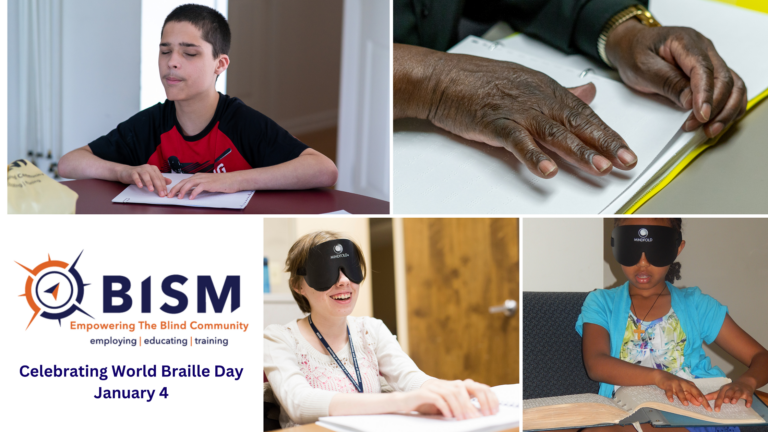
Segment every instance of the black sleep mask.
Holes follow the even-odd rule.
[[[359,284],[364,279],[356,247],[352,241],[345,239],[339,239],[325,242],[317,245],[310,249],[305,265],[297,270],[297,274],[304,277],[307,284],[315,290],[323,292],[329,290],[339,280],[339,270],[343,272],[350,281]]]
[[[664,226],[646,225],[624,225],[613,228],[611,242],[614,256],[619,263],[624,266],[634,266],[639,262],[644,252],[648,262],[655,267],[664,267],[670,265],[675,261],[679,247],[682,241],[681,233],[676,229]]]

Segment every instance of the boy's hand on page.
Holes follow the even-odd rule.
[[[706,397],[703,394],[693,382],[683,379],[665,371],[657,370],[658,372],[655,382],[655,385],[664,390],[669,401],[674,403],[674,396],[677,396],[679,400],[683,405],[688,406],[689,402],[696,406],[703,406],[708,412],[713,410],[706,401]]]
[[[150,191],[155,191],[161,198],[167,195],[167,185],[173,182],[172,180],[164,177],[157,167],[157,166],[146,164],[139,166],[126,166],[118,172],[118,180],[125,184],[134,184],[140,188],[146,187]]]
[[[747,99],[746,86],[738,74],[730,69],[718,53],[710,40],[691,28],[677,27],[648,27],[631,18],[609,34],[606,44],[606,56],[617,68],[623,81],[629,86],[643,93],[656,93],[666,97],[684,109],[694,110],[682,128],[686,131],[693,131],[703,124],[707,137],[715,137],[729,124],[746,113]]]
[[[745,399],[746,403],[746,407],[751,407],[753,395],[756,389],[755,389],[754,385],[744,380],[739,379],[723,386],[719,390],[706,395],[706,400],[715,400],[715,411],[719,412],[722,405],[724,403],[736,404],[740,399]]]
[[[546,75],[518,64],[465,55],[440,53],[422,48],[395,44],[394,67],[395,78],[394,95],[395,118],[410,117],[427,119],[437,126],[468,139],[507,149],[517,157],[533,174],[542,178],[551,178],[557,174],[557,166],[550,156],[542,150],[542,146],[559,155],[585,172],[597,176],[609,174],[613,166],[626,170],[635,167],[637,158],[622,138],[599,118],[588,105],[594,98],[596,90],[592,83],[568,90]]]
[[[471,380],[457,381],[449,381],[433,379],[424,383],[420,389],[404,394],[411,406],[405,410],[414,410],[427,414],[436,414],[440,413],[446,417],[451,417],[461,420],[480,417],[484,415],[497,414],[499,402],[496,396],[487,385],[477,383]],[[470,401],[472,397],[477,398],[480,410]]]
[[[205,191],[210,192],[216,192],[231,193],[239,191],[239,180],[236,173],[198,173],[190,177],[181,181],[172,188],[168,194],[168,198],[172,198],[178,194],[178,199],[183,199],[188,192],[189,194],[189,199],[193,200],[201,193]]]

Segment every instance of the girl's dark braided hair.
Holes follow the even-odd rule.
[[[665,277],[666,282],[674,283],[677,280],[681,279],[680,270],[681,272],[681,265],[679,262],[675,262],[671,264]],[[668,218],[670,223],[671,227],[682,234],[682,218]],[[629,225],[632,222],[633,218],[615,218],[614,221],[614,227],[617,227],[621,225],[626,221]]]

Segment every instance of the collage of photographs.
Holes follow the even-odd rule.
[[[0,430],[132,430],[228,430],[312,432],[537,432],[542,431],[609,432],[768,432],[768,168],[768,26],[767,0],[4,0],[6,97],[7,210],[2,216],[4,271],[8,276],[2,325],[22,349],[4,352],[0,388],[12,389],[0,403]],[[94,367],[144,367],[144,376],[69,381],[44,371],[90,363]],[[153,378],[144,365],[165,363],[184,370],[200,363],[233,383]],[[160,385],[147,400],[103,401],[93,384],[135,390]],[[173,334],[183,346],[148,347],[152,321],[174,320]],[[132,348],[92,346],[97,335],[134,338]],[[88,320],[106,325],[95,337],[72,331]],[[59,422],[73,410],[95,411],[71,426]],[[60,381],[30,381],[30,364]],[[222,338],[221,324],[235,322],[241,336]],[[211,323],[195,333],[186,322]],[[127,410],[138,417],[114,423]]]

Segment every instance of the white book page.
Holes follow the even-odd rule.
[[[579,170],[554,155],[560,169],[555,179],[543,180],[532,174],[509,151],[462,139],[426,122],[410,119],[394,122],[394,204],[396,213],[447,214],[455,213],[484,214],[514,213],[519,214],[565,213],[570,214],[598,214],[632,184],[677,132],[687,116],[683,111],[657,97],[651,97],[634,92],[622,84],[593,74],[580,78],[580,71],[551,63],[471,36],[451,49],[451,53],[467,54],[514,62],[545,73],[568,88],[592,82],[597,86],[597,95],[591,106],[596,113],[625,139],[638,156],[638,165],[631,171],[615,170],[605,177],[594,177]]]
[[[340,432],[381,432],[404,431],[435,432],[490,432],[508,429],[517,426],[520,420],[520,402],[522,398],[522,388],[520,384],[492,387],[500,401],[499,414],[459,421],[438,416],[426,416],[415,413],[357,416],[337,416],[320,418],[317,424],[326,428]]]
[[[500,405],[504,405],[512,407],[519,407],[522,400],[522,384],[512,384],[510,385],[503,385],[492,387],[492,390],[498,398]]]
[[[396,414],[357,416],[337,416],[320,418],[317,424],[326,428],[337,431],[374,432],[409,431],[430,432],[463,432],[478,431],[490,432],[508,429],[519,425],[520,416],[518,408],[501,405],[498,414],[472,419],[458,421],[453,419],[448,419],[438,416],[427,416],[415,414]]]
[[[600,213],[606,214],[615,214],[624,211],[630,200],[642,191],[646,193],[675,168],[678,163],[697,146],[704,143],[708,139],[701,128],[693,132],[684,132],[681,130],[676,139],[673,139],[645,171],[638,177],[637,181],[628,188],[615,200]],[[666,164],[675,159],[675,164],[665,168]]]
[[[220,208],[237,209],[244,209],[247,205],[255,191],[243,191],[227,194],[228,193],[203,192],[196,196],[194,200],[189,200],[189,192],[182,200],[177,197],[170,198],[158,196],[156,192],[151,192],[145,187],[140,189],[135,185],[130,185],[111,201],[115,203],[134,204],[134,203],[160,205],[170,205],[192,207]],[[184,174],[164,173],[163,176],[172,180],[171,184],[167,186],[168,192],[174,186],[184,179],[191,177],[193,174]]]
[[[576,395],[570,395],[533,399],[523,400],[523,406],[524,410],[543,407],[568,404],[587,403],[594,403],[606,405],[624,410],[627,410],[612,400],[596,394],[578,394]]]

